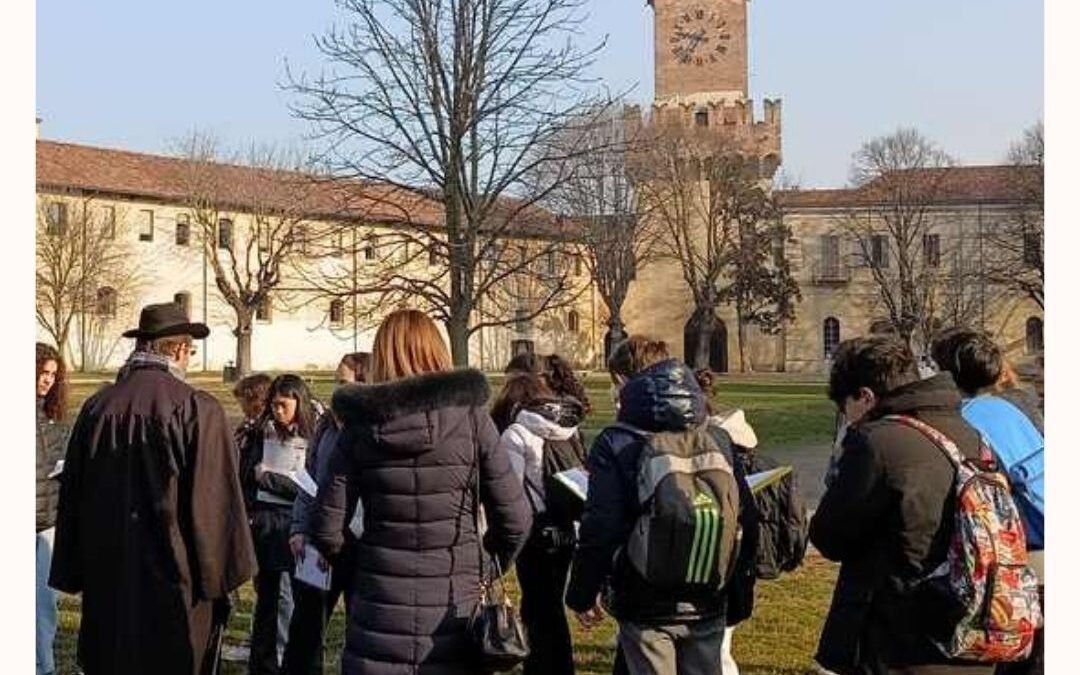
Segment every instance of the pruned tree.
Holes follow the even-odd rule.
[[[1029,298],[1042,309],[1044,304],[1044,157],[1043,125],[1040,121],[1024,132],[1022,139],[1014,143],[1009,151],[1008,160],[1011,167],[1009,184],[1014,200],[1011,211],[1004,221],[986,233],[985,274],[989,283],[998,285],[1012,295]]]
[[[541,165],[555,166],[569,159],[546,141],[594,107],[583,91],[589,83],[584,74],[601,45],[581,51],[571,39],[583,20],[584,0],[336,0],[346,23],[315,39],[317,48],[331,69],[316,77],[288,75],[288,88],[299,97],[293,114],[313,125],[315,136],[326,142],[328,160],[335,175],[372,181],[439,204],[434,223],[410,230],[408,221],[399,225],[399,240],[415,249],[398,264],[379,266],[374,282],[355,290],[389,304],[408,303],[425,309],[446,325],[455,364],[467,365],[469,336],[483,327],[509,324],[522,317],[479,310],[501,304],[493,297],[509,278],[532,274],[529,262],[507,254],[516,247],[510,240],[529,239],[532,257],[563,249],[566,236],[559,223],[538,212],[534,205],[563,179],[563,171],[547,172],[550,180],[541,186],[526,180]],[[549,289],[521,311],[532,318],[565,301],[564,284],[536,278],[536,287]],[[332,282],[324,292],[342,292]],[[409,263],[417,255],[421,265]]]
[[[621,313],[631,285],[640,270],[657,256],[657,229],[647,213],[646,206],[632,177],[631,155],[641,150],[642,139],[627,131],[622,106],[611,106],[609,114],[563,135],[557,142],[578,148],[581,154],[569,165],[565,179],[545,200],[544,205],[572,221],[579,232],[579,249],[592,281],[607,311],[607,330],[604,341],[604,358],[608,356],[614,345],[627,337]]]
[[[301,153],[268,146],[252,148],[226,162],[214,138],[204,134],[195,133],[179,142],[178,150],[182,161],[179,173],[192,241],[201,247],[219,294],[231,310],[236,347],[235,364],[240,376],[250,372],[252,331],[257,312],[271,308],[275,300],[272,295],[282,284],[286,270],[301,241],[315,246],[320,241],[334,241],[342,226],[333,226],[316,238],[304,222],[315,212],[340,210],[337,186],[318,177],[311,163]]]
[[[702,131],[660,128],[634,158],[638,189],[656,226],[660,253],[677,262],[684,280],[692,295],[695,307],[692,318],[698,335],[695,353],[685,357],[695,367],[707,367],[709,363],[709,342],[717,320],[715,312],[722,300],[723,278],[739,245],[739,232],[773,216],[773,206],[765,185],[754,170],[755,165],[723,139]]]
[[[740,365],[740,372],[753,371],[753,364],[746,351],[748,326],[754,325],[767,334],[773,334],[795,319],[795,304],[801,300],[801,293],[784,252],[784,245],[793,239],[791,229],[784,224],[773,196],[762,191],[750,193],[745,213],[748,217],[737,220],[733,247],[730,251],[719,295],[719,300],[735,307]]]
[[[140,266],[134,263],[124,243],[129,232],[124,210],[111,203],[103,203],[91,196],[39,196],[37,204],[37,228],[35,246],[35,308],[38,323],[51,337],[57,346],[80,371],[91,370],[101,367],[115,349],[120,333],[112,323],[118,317],[126,318],[143,279]],[[77,352],[77,361],[71,358]]]
[[[941,240],[933,208],[941,198],[952,159],[915,129],[903,128],[891,134],[868,141],[854,154],[850,178],[865,205],[850,210],[837,219],[838,225],[854,243],[857,263],[869,269],[878,295],[898,336],[915,349],[928,340],[942,285],[944,268],[940,265]]]

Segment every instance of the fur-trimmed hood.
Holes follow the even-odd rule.
[[[491,393],[486,377],[478,370],[469,368],[427,374],[374,385],[358,384],[345,385],[335,391],[332,398],[332,410],[346,425],[378,425],[406,415],[428,412],[442,408],[455,407],[474,407],[486,405]]]

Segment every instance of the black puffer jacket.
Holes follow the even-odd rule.
[[[826,558],[842,563],[816,656],[818,663],[842,675],[886,672],[887,666],[898,667],[948,663],[928,639],[927,627],[937,615],[912,592],[913,583],[944,561],[952,529],[955,471],[945,454],[918,430],[880,418],[889,414],[909,415],[931,425],[953,440],[965,457],[977,458],[980,445],[979,434],[962,419],[959,410],[961,395],[948,372],[898,388],[886,395],[866,417],[847,431],[836,477],[822,498],[810,526],[810,541]],[[971,673],[990,672],[992,667],[972,666]]]
[[[616,555],[628,540],[630,531],[640,515],[642,506],[637,500],[637,476],[639,459],[644,446],[641,437],[615,426],[604,429],[594,442],[588,456],[589,494],[581,524],[566,600],[568,607],[579,612],[591,608],[601,590],[610,591],[605,600],[609,610],[621,621],[647,622],[658,621],[688,621],[725,615],[728,596],[741,599],[747,596],[735,590],[753,579],[753,563],[757,542],[756,510],[743,473],[731,454],[730,438],[719,426],[714,429],[740,484],[740,523],[743,527],[743,537],[734,577],[725,589],[706,594],[697,593],[680,597],[652,587],[620,556]],[[705,400],[690,368],[672,359],[651,366],[627,382],[620,392],[618,421],[649,432],[682,431],[707,422]],[[727,616],[729,623],[736,623],[749,613],[750,607],[738,606]]]
[[[477,479],[488,528],[485,542],[506,568],[524,543],[531,525],[530,511],[506,453],[498,449],[498,435],[485,407],[490,391],[483,374],[471,369],[429,374],[379,385],[348,385],[334,392],[333,409],[345,425],[331,458],[329,473],[321,480],[311,522],[313,543],[332,560],[343,545],[347,506],[362,501],[364,532],[356,544],[342,672],[346,674],[442,674],[475,672],[465,628],[479,596],[480,563],[472,493]]]
[[[44,399],[38,397],[37,401],[36,508],[36,531],[40,532],[53,526],[56,518],[56,510],[59,497],[59,480],[47,478],[55,467],[57,461],[64,459],[69,431],[68,425],[51,420],[44,412]]]

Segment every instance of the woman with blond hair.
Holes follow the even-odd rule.
[[[506,452],[498,448],[499,437],[485,408],[490,392],[485,376],[473,369],[453,370],[448,349],[433,320],[417,310],[399,310],[389,315],[378,329],[372,348],[372,385],[343,385],[333,396],[332,410],[343,423],[342,435],[332,454],[328,473],[320,482],[310,530],[312,542],[332,563],[348,565],[342,572],[352,575],[347,601],[348,625],[342,663],[342,674],[424,673],[432,675],[473,673],[478,670],[467,631],[468,620],[479,600],[481,576],[481,538],[477,526],[476,506],[482,503],[488,527],[482,543],[506,571],[525,541],[531,526],[530,512]],[[350,562],[340,561],[346,522],[353,522],[353,508],[359,508],[360,533]],[[489,574],[493,566],[485,560],[482,570]]]

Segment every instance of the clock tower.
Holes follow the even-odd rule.
[[[747,0],[648,0],[654,9],[655,99],[657,103],[672,102],[703,103],[726,101],[730,103],[748,98]]]

